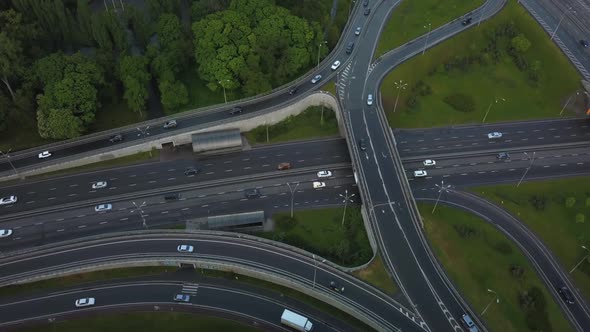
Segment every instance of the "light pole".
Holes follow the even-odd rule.
[[[529,159],[531,160],[529,165],[526,169],[523,175],[519,181],[516,186],[518,188],[521,183],[524,179],[531,167],[532,167],[535,160],[535,156],[536,152],[533,152],[532,158],[530,158],[528,154],[525,152],[524,151],[525,156]]]
[[[294,187],[291,187],[291,185],[288,181],[287,186],[288,186],[291,193],[291,218],[293,218],[293,217],[294,195],[296,190],[299,185],[299,182],[296,182]]]
[[[428,29],[428,31],[425,42],[422,54],[423,56],[425,53],[428,42],[428,40],[431,30],[431,23],[426,24],[428,25],[424,25],[424,28]]]
[[[320,58],[320,52],[323,45],[327,43],[327,41],[323,41],[323,42],[319,44],[318,49],[317,66],[317,68],[319,68]]]
[[[494,294],[494,297],[488,304],[484,309],[480,315],[481,316],[483,316],[490,306],[494,301],[495,299],[496,303],[499,303],[500,301],[499,297],[497,293],[491,289],[487,289],[487,291]]]
[[[493,105],[498,103],[500,101],[505,101],[507,100],[501,97],[495,97],[493,101],[490,104],[482,120],[482,125],[483,125]]]
[[[227,104],[227,100],[225,86],[224,87],[223,82],[228,82],[231,80],[226,79],[224,80],[222,80],[218,81],[218,82],[223,89],[224,97],[225,104]]]
[[[399,81],[395,82],[394,81],[395,86],[398,90],[394,106],[394,108],[393,112],[395,113],[398,102],[399,97],[402,89],[405,90],[408,84],[403,82],[404,81],[400,79]]]
[[[352,0],[350,3],[349,8],[349,16],[350,14],[350,13],[354,4],[356,4],[356,0]]]
[[[0,150],[0,155],[5,156],[8,162],[12,168],[16,176],[18,173],[15,167],[12,162],[11,162],[9,153],[11,152],[11,149],[7,149],[9,150],[5,153],[1,151]]]
[[[150,127],[151,126],[147,126],[144,128],[139,127],[135,128],[140,132],[137,135],[138,137],[143,136],[148,136],[151,134],[148,131],[148,130]]]
[[[480,18],[478,22],[478,23],[477,27],[478,26],[480,25],[483,18],[483,15],[486,8],[488,4],[488,2],[486,2],[486,3],[482,9],[481,11]]]
[[[148,228],[145,218],[144,212],[142,208],[146,206],[146,202],[145,201],[140,204],[139,207],[133,200],[132,204],[134,205],[135,209],[131,210],[130,213],[139,212],[139,214],[142,220],[142,225],[144,228]]]
[[[590,255],[590,251],[587,247],[583,246],[580,246],[588,252],[569,272],[570,274]]]
[[[438,203],[443,191],[446,193],[448,193],[451,188],[451,185],[444,185],[444,179],[442,180],[440,185],[436,184],[434,185],[438,188],[439,194],[435,203],[435,205],[432,210],[431,214],[433,214],[438,204]]]
[[[573,96],[573,95],[569,97],[564,105],[561,110],[559,114],[561,116],[565,109],[568,105],[571,100]],[[574,104],[577,99],[577,95],[578,96],[580,92],[578,91],[576,91],[575,99],[574,100]],[[588,93],[586,92],[585,92],[586,94]]]
[[[550,41],[551,39],[552,41],[554,37],[559,28],[561,23],[565,17],[568,12],[572,12],[572,13],[576,14],[576,11],[572,9],[572,7],[571,6],[567,6],[567,8],[563,13],[556,27],[556,28],[551,35]]]
[[[312,254],[314,261],[314,271],[313,284],[312,288],[315,288],[316,278],[317,266],[317,262],[315,254]]]
[[[353,203],[355,202],[351,199],[356,195],[354,194],[353,194],[349,196],[348,194],[348,190],[345,190],[345,194],[344,195],[340,194],[338,195],[343,198],[344,208],[341,225],[343,228],[344,224],[347,206],[348,202]]]

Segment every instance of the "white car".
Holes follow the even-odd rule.
[[[500,132],[490,132],[492,133],[488,133],[488,138],[491,139],[500,138],[502,137],[502,133]]]
[[[315,189],[324,188],[326,186],[325,182],[321,182],[318,181],[314,182],[313,183],[313,188]]]
[[[373,98],[372,94],[368,94],[367,99],[367,105],[371,106],[373,103]]]
[[[328,170],[322,170],[317,173],[317,177],[320,178],[326,178],[332,176],[332,172]]]
[[[427,176],[427,172],[424,170],[418,170],[414,171],[414,177],[416,178],[425,177]]]
[[[194,251],[194,247],[191,245],[180,245],[177,247],[177,251],[182,253],[185,252],[192,253]]]
[[[95,212],[107,211],[112,209],[112,204],[102,204],[95,206]]]
[[[320,75],[316,75],[311,81],[312,84],[316,84],[318,82],[322,79],[322,76]]]
[[[424,160],[423,165],[426,166],[434,166],[436,165],[436,161],[434,160],[426,159],[428,160]]]
[[[101,189],[107,187],[107,182],[105,181],[99,181],[92,184],[92,189]]]
[[[91,297],[89,298],[82,298],[75,301],[75,306],[79,308],[84,307],[93,306],[95,303],[95,298]]]
[[[355,31],[355,35],[358,36],[360,35],[361,31],[361,27],[357,27]]]
[[[10,196],[2,198],[0,198],[0,205],[4,205],[13,204],[17,202],[17,196],[13,195]]]
[[[12,235],[13,232],[12,229],[0,229],[0,238],[8,237]]]
[[[50,157],[52,155],[49,151],[45,151],[43,152],[38,154],[38,158],[40,159],[44,159]]]
[[[336,60],[331,67],[332,70],[336,70],[341,64],[341,62],[337,60]]]

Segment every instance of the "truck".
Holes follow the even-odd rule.
[[[303,316],[289,310],[285,309],[281,317],[281,323],[292,328],[302,332],[308,332],[312,330],[313,326],[312,322],[307,318]]]

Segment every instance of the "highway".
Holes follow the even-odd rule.
[[[280,323],[281,312],[286,308],[302,314],[309,318],[314,323],[314,331],[354,331],[354,328],[329,315],[293,299],[287,298],[275,292],[253,287],[236,281],[227,281],[223,279],[203,278],[193,271],[181,271],[165,278],[151,277],[143,281],[106,282],[54,292],[54,290],[31,296],[8,299],[4,298],[0,303],[0,326],[3,330],[27,324],[47,324],[48,319],[53,323],[68,319],[110,313],[119,313],[129,311],[166,312],[186,312],[213,315],[240,321],[245,324],[265,330],[278,331],[291,331]],[[94,297],[97,305],[87,308],[75,308],[74,301],[85,297]],[[173,302],[173,296],[180,293],[187,294],[191,297],[189,303]]]

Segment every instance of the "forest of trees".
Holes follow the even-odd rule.
[[[194,73],[211,92],[223,88],[240,96],[256,95],[292,80],[313,66],[320,42],[325,39],[322,27],[330,21],[327,1],[311,0],[143,0],[143,6],[126,5],[106,11],[102,1],[80,0],[11,0],[0,2],[0,131],[4,130],[12,118],[35,120],[40,137],[51,139],[77,138],[89,131],[105,101],[117,100],[141,118],[146,112],[149,98],[156,98],[165,111],[173,112],[185,107],[189,101],[189,92],[182,74]],[[328,35],[342,27],[324,26]]]

